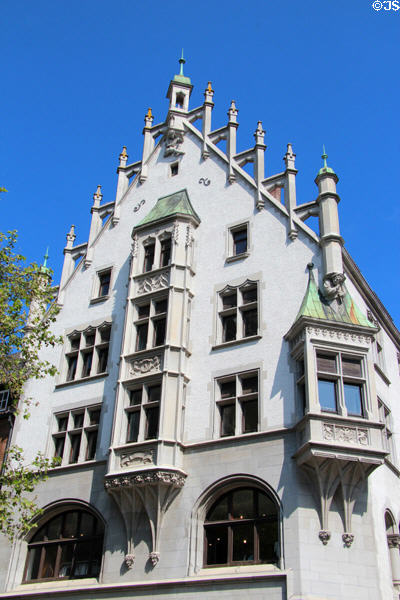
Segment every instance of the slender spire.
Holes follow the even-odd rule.
[[[334,170],[332,168],[328,167],[327,162],[328,155],[326,154],[325,145],[323,145],[323,153],[321,157],[322,158],[324,162],[323,166],[319,171],[317,177],[319,175],[331,173],[329,174],[335,174]]]
[[[182,83],[184,84],[191,85],[191,81],[190,78],[184,75],[183,66],[186,62],[185,58],[184,60],[183,50],[182,48],[181,58],[179,60],[180,67],[179,74],[176,74],[173,79],[174,82]]]
[[[49,257],[48,250],[49,252],[49,247],[47,247],[46,250],[46,252],[44,256],[44,261],[42,266],[45,267],[47,267],[47,261]]]
[[[327,155],[325,150],[325,146],[323,144],[323,153],[321,157],[324,161],[324,167],[326,170],[327,166],[327,161],[328,155]]]
[[[47,266],[47,261],[49,257],[48,250],[49,252],[49,247],[47,247],[46,250],[46,252],[44,256],[44,260],[42,265],[41,265],[39,269],[40,273],[42,273],[48,275],[50,274],[50,270]]]
[[[185,63],[186,62],[184,58],[183,47],[181,53],[181,58],[179,59],[180,67],[180,71],[179,75],[184,77],[183,66]]]

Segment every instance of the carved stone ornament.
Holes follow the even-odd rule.
[[[140,473],[129,475],[120,475],[110,479],[106,479],[104,485],[107,490],[126,487],[140,486],[144,486],[161,483],[169,485],[176,488],[182,488],[185,482],[186,477],[180,473],[157,470],[150,471],[141,471]]]
[[[121,454],[120,461],[120,465],[123,469],[131,466],[138,465],[154,464],[154,450],[148,450],[146,451],[129,452]]]
[[[211,182],[210,179],[206,178],[203,178],[203,177],[199,179],[199,184],[203,184],[205,186],[209,186]]]
[[[322,541],[323,545],[327,545],[328,542],[331,537],[331,532],[326,530],[321,530],[319,533],[319,539]]]
[[[134,207],[133,211],[136,212],[138,212],[140,210],[141,206],[143,206],[145,203],[146,202],[145,199],[143,199]]]
[[[135,258],[137,256],[138,252],[138,238],[136,234],[135,235],[132,242],[131,249],[131,253],[133,258]]]
[[[342,534],[342,539],[345,546],[346,547],[350,547],[352,544],[354,540],[354,534],[353,534],[346,532]]]
[[[389,534],[387,537],[388,544],[389,548],[399,548],[400,546],[400,535],[396,534]]]
[[[167,287],[169,282],[169,277],[167,272],[163,272],[158,274],[151,277],[147,277],[143,279],[138,282],[137,290],[138,294],[149,293],[157,290],[162,289]]]
[[[154,567],[157,565],[160,559],[160,553],[158,552],[150,552],[149,555],[149,559]]]
[[[307,332],[310,336],[314,336],[320,338],[328,339],[333,341],[337,341],[354,342],[358,344],[362,344],[369,345],[371,342],[371,337],[354,333],[352,332],[335,330],[316,327],[307,327]]]
[[[135,559],[135,555],[133,554],[126,554],[124,560],[124,562],[127,568],[130,569],[133,567]]]
[[[143,374],[154,372],[159,372],[161,369],[161,364],[160,355],[155,356],[141,359],[134,360],[130,365],[129,374],[133,376],[139,376]]]
[[[364,445],[369,445],[368,433],[367,429],[358,428],[358,427],[341,426],[328,423],[322,423],[323,435],[323,439],[330,441],[334,440],[345,443],[350,443]]]
[[[323,292],[325,296],[329,301],[335,298],[340,302],[341,302],[346,293],[344,286],[345,276],[343,273],[332,273],[324,276],[323,287]]]
[[[166,134],[165,148],[164,155],[165,157],[173,155],[174,156],[179,156],[185,153],[179,149],[180,145],[182,144],[184,139],[182,131],[170,127]]]

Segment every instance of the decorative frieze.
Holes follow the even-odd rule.
[[[142,451],[126,452],[120,455],[120,464],[121,468],[128,468],[128,467],[145,465],[154,464],[154,450],[153,449],[149,450]]]
[[[328,423],[322,423],[323,439],[329,441],[336,441],[344,443],[350,443],[362,445],[369,445],[368,430],[364,428],[345,426]]]
[[[129,367],[129,375],[133,377],[137,377],[145,374],[149,374],[155,372],[161,372],[161,355],[156,355],[149,357],[133,360]]]
[[[168,287],[169,281],[169,272],[164,271],[155,275],[146,277],[142,279],[137,282],[137,293],[141,294],[153,292]]]
[[[353,342],[358,344],[362,344],[369,345],[371,342],[371,337],[352,332],[335,330],[336,329],[331,329],[312,327],[307,327],[307,333],[311,336],[327,339],[334,341],[338,341]]]
[[[143,486],[154,485],[161,483],[177,488],[182,488],[185,482],[186,477],[183,474],[171,471],[155,470],[151,470],[129,475],[121,475],[108,479],[106,479],[104,485],[106,490],[138,486],[143,487]]]

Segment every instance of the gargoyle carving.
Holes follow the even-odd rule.
[[[344,287],[345,275],[342,273],[332,273],[324,276],[323,288],[323,292],[326,298],[329,300],[336,298],[338,302],[342,302],[342,300],[345,295],[346,291]]]

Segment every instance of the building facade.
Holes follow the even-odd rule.
[[[28,421],[16,419],[12,442],[25,447],[28,458],[41,451],[62,461],[37,489],[37,502],[44,510],[31,534],[10,546],[3,540],[0,547],[0,598],[195,599],[201,592],[206,598],[386,600],[399,597],[400,470],[396,448],[400,421],[399,332],[344,247],[338,216],[337,176],[325,160],[316,177],[317,200],[297,203],[295,153],[288,143],[282,173],[264,176],[264,130],[258,121],[253,148],[236,153],[237,109],[232,101],[226,126],[212,129],[213,89],[208,82],[202,107],[188,106],[193,85],[181,71],[170,83],[167,94],[169,106],[165,121],[154,126],[151,109],[146,115],[142,158],[130,164],[125,146],[119,157],[116,201],[103,202],[100,185],[94,195],[88,243],[76,245],[74,227],[68,232],[57,302],[62,308],[53,330],[64,338],[64,345],[45,351],[42,356],[58,366],[58,376],[28,383],[26,394],[40,401]],[[310,215],[319,217],[319,236],[306,224]],[[250,161],[254,168],[252,176],[242,167]]]

